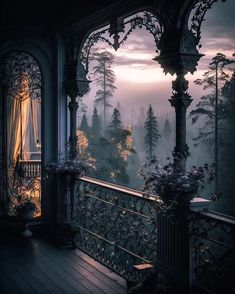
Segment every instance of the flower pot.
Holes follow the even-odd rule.
[[[21,219],[25,221],[29,221],[33,219],[35,210],[35,207],[31,207],[23,206],[21,207],[19,207],[18,210],[18,215]]]
[[[189,205],[190,201],[194,198],[195,194],[195,191],[168,191],[161,193],[160,197],[163,202],[167,205],[170,205],[172,201],[176,201],[179,205]]]

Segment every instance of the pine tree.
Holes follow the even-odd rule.
[[[145,111],[144,107],[141,105],[139,110],[138,121],[139,127],[142,127],[144,123]]]
[[[90,130],[89,129],[89,128],[86,115],[84,112],[80,126],[80,130],[82,131],[87,135],[88,135]]]
[[[95,102],[95,105],[99,106],[102,108],[103,114],[103,125],[104,129],[106,128],[107,118],[107,112],[108,108],[112,107],[112,106],[109,101],[113,94],[116,88],[114,85],[115,79],[116,78],[114,73],[111,67],[113,63],[114,59],[114,55],[108,51],[104,51],[99,53],[94,53],[94,59],[96,63],[96,64],[93,68],[93,74],[95,77],[96,83],[101,88],[97,90],[94,102]]]
[[[235,69],[230,80],[226,82],[225,86],[223,88],[223,94],[226,100],[226,107],[225,111],[226,121],[223,130],[222,135],[223,143],[220,147],[220,168],[220,191],[222,191],[222,195],[220,203],[218,203],[218,207],[222,205],[223,212],[231,215],[235,215],[235,198],[233,197],[234,191],[235,167]]]
[[[119,101],[118,100],[116,108],[120,113],[121,111],[121,105]]]
[[[145,133],[145,139],[146,152],[147,154],[149,159],[151,160],[153,156],[153,152],[157,144],[160,137],[160,135],[158,131],[158,128],[157,119],[152,109],[152,106],[150,105],[147,113],[147,117],[144,125]]]
[[[170,123],[168,118],[166,118],[163,129],[163,131],[162,135],[167,139],[169,139],[171,135],[171,128]]]
[[[91,129],[92,133],[95,138],[99,138],[101,135],[101,123],[100,118],[97,112],[97,108],[95,106],[94,108],[92,118],[92,124]]]
[[[222,90],[224,85],[229,78],[229,76],[224,70],[225,65],[230,64],[232,61],[227,58],[224,54],[218,53],[215,57],[213,57],[207,71],[203,74],[203,79],[199,79],[195,81],[196,84],[202,86],[204,90],[208,89],[212,90],[211,94],[203,96],[201,98],[195,109],[190,112],[193,124],[199,120],[197,119],[204,117],[205,119],[205,123],[203,127],[199,129],[199,133],[198,137],[194,138],[195,141],[202,141],[206,142],[209,147],[214,146],[215,172],[215,193],[218,194],[219,185],[218,181],[219,175],[219,141],[221,140],[222,130],[221,126],[224,125],[226,104],[224,98],[222,95]]]
[[[121,115],[118,109],[116,108],[115,108],[112,115],[112,120],[110,125],[110,129],[116,133],[117,131],[121,129],[121,125],[122,123],[121,119]]]
[[[208,69],[203,75],[203,79],[198,79],[194,81],[195,84],[202,86],[204,90],[211,89],[211,94],[206,95],[202,96],[197,104],[195,109],[191,111],[189,116],[194,124],[200,119],[204,117],[205,119],[205,125],[199,129],[198,137],[194,138],[195,146],[200,142],[205,142],[209,146],[214,146],[215,127],[215,123],[221,122],[224,118],[224,109],[225,105],[221,94],[221,90],[226,81],[228,80],[229,76],[224,70],[224,67],[229,61],[224,54],[218,53],[215,57],[214,57],[209,65]],[[217,80],[219,93],[218,105],[216,102],[216,76],[217,74]]]

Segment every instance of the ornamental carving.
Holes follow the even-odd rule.
[[[201,27],[202,23],[205,19],[204,17],[208,9],[209,10],[211,8],[213,3],[217,2],[217,0],[195,0],[190,10],[191,11],[193,11],[192,16],[192,17],[190,20],[188,27],[195,37],[196,43],[198,45],[200,41],[201,37]],[[224,2],[227,0],[222,0],[220,1]],[[201,45],[198,46],[201,47]]]
[[[141,273],[133,267],[135,265],[154,262],[156,260],[157,246],[157,226],[156,221],[157,210],[155,201],[144,197],[136,197],[125,192],[120,192],[111,188],[102,187],[96,183],[91,183],[81,180],[76,201],[77,209],[76,216],[76,222],[79,228],[76,238],[77,246],[112,269],[131,281],[137,281],[141,280]]]
[[[163,33],[163,27],[156,16],[149,12],[143,11],[129,18],[125,21],[122,19],[118,19],[115,21],[111,22],[110,26],[104,28],[93,33],[86,39],[84,43],[81,51],[80,58],[87,72],[88,72],[88,66],[91,49],[98,41],[103,41],[110,45],[110,46],[116,50],[126,41],[128,37],[134,29],[143,27],[150,33],[151,33],[154,39],[157,49],[160,49],[160,40]],[[127,32],[124,31],[125,28],[127,28]],[[112,40],[110,37],[113,37],[113,42]]]

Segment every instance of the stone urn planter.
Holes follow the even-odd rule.
[[[25,221],[29,221],[33,219],[36,208],[36,207],[35,203],[29,200],[23,203],[18,206],[17,211],[19,218]]]
[[[171,204],[172,201],[176,201],[178,204],[179,205],[189,205],[191,200],[195,197],[197,189],[193,190],[193,189],[191,190],[179,190],[181,191],[173,190],[167,190],[161,193],[160,196],[161,199],[167,206]]]
[[[168,163],[164,166],[160,164],[156,158],[154,158],[149,162],[145,163],[142,167],[140,171],[140,175],[144,181],[143,189],[146,194],[158,195],[161,199],[165,206],[171,206],[176,203],[179,206],[189,206],[192,199],[197,196],[200,190],[204,188],[205,184],[208,184],[212,182],[214,178],[214,165],[204,164],[204,166],[198,166],[200,167],[193,166],[187,171],[180,168],[170,161],[170,158],[168,158]]]
[[[17,213],[19,218],[23,221],[24,227],[23,231],[21,232],[21,236],[25,237],[27,238],[32,236],[32,232],[30,231],[28,227],[28,223],[33,220],[35,211],[36,211],[36,207],[35,203],[30,200],[27,200],[27,201],[19,205],[17,209]]]

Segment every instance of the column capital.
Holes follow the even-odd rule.
[[[186,75],[189,71],[192,75],[196,70],[200,58],[205,55],[199,53],[197,48],[198,42],[196,37],[190,29],[186,28],[176,32],[175,28],[172,28],[168,31],[164,32],[161,41],[161,54],[153,59],[158,62],[161,66],[165,74],[169,73],[173,75],[180,72]]]
[[[86,73],[83,65],[80,61],[79,63],[70,64],[70,68],[69,70],[74,73],[71,77],[71,78],[64,81],[64,86],[66,94],[71,98],[75,98],[79,96],[81,97],[86,94],[89,90],[89,85],[90,81],[86,78]]]
[[[84,67],[79,57],[80,45],[79,41],[73,36],[68,35],[70,36],[66,36],[65,43],[66,48],[65,71],[65,76],[64,85],[65,93],[71,98],[75,98],[79,96],[81,97],[89,91],[89,85],[90,81],[86,78],[87,72]]]
[[[187,109],[190,105],[193,99],[190,98],[190,95],[186,94],[185,93],[185,97],[180,97],[180,98],[172,96],[170,100],[169,98],[169,101],[172,107],[174,107],[177,111],[179,108],[183,111],[186,111]],[[179,95],[177,94],[176,94],[177,96]]]

